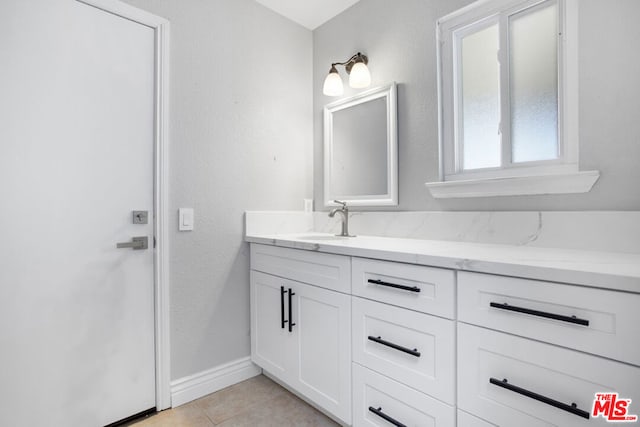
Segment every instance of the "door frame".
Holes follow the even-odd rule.
[[[169,264],[169,202],[169,169],[169,46],[170,24],[168,20],[137,8],[118,0],[74,0],[148,27],[154,30],[155,35],[154,134],[154,236],[155,240],[154,257],[154,296],[155,380],[156,410],[160,411],[171,407],[170,382],[170,332],[169,315],[170,311]]]

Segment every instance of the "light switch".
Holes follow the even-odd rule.
[[[194,228],[194,212],[193,208],[179,208],[179,231],[192,231]]]

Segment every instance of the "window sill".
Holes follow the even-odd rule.
[[[589,192],[600,176],[599,171],[584,171],[578,172],[548,175],[509,177],[439,182],[424,183],[434,198],[461,198],[530,195],[584,193]]]

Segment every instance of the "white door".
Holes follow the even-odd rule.
[[[0,5],[0,372],[0,426],[102,426],[155,406],[153,233],[154,31],[148,27],[73,0],[1,0]],[[134,235],[149,238],[149,250],[116,249],[116,243],[130,241]],[[132,224],[132,210],[145,210],[150,213],[147,225]]]

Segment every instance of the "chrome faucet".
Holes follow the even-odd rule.
[[[329,213],[329,217],[333,218],[337,212],[341,215],[341,221],[342,230],[340,234],[337,234],[337,236],[346,237],[356,237],[349,234],[348,229],[348,217],[349,213],[346,202],[343,202],[338,200],[334,200],[334,204],[335,203],[342,205],[340,208],[336,208],[332,209]]]

